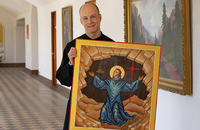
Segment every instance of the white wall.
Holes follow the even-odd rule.
[[[158,94],[157,111],[156,122],[156,130],[196,130],[199,128],[200,114],[199,109],[200,111],[200,94],[198,94],[200,91],[199,83],[200,85],[200,71],[199,67],[200,45],[198,42],[200,41],[199,33],[200,27],[199,23],[200,23],[199,13],[200,11],[200,1],[196,0],[191,0],[192,4],[192,30],[193,60],[193,78],[193,95],[189,96],[184,96],[158,89]],[[59,0],[55,2],[42,7],[38,7],[38,14],[39,28],[38,32],[39,38],[39,71],[41,75],[49,79],[52,79],[51,66],[51,12],[56,11],[57,15],[57,67],[59,67],[61,61],[62,55],[62,16],[61,9],[67,6],[72,5],[73,9],[73,37],[75,38],[79,36],[84,33],[84,29],[80,23],[79,18],[78,12],[79,8],[86,0]],[[124,40],[124,29],[123,4],[123,0],[97,0],[97,5],[99,6],[102,17],[101,28],[103,33],[107,35],[116,41],[123,42]]]
[[[3,11],[5,10],[0,9],[0,21],[4,26],[4,40],[5,44],[3,45],[5,45],[4,52],[4,56],[5,56],[3,61],[1,62],[4,63],[14,63],[15,61],[15,35],[14,35],[16,23],[15,21],[15,17],[7,12]]]
[[[96,0],[96,4],[97,4],[100,10],[101,15],[102,13],[101,29],[103,32],[103,33],[107,35],[115,41],[118,42],[123,42],[124,40],[124,19],[123,4],[123,0]]]
[[[30,53],[30,40],[26,39],[25,40],[25,46],[21,47],[21,51],[16,42],[18,40],[20,39],[17,39],[16,34],[20,30],[16,30],[16,21],[22,18],[25,18],[25,25],[30,23],[30,12],[22,14],[16,17],[9,13],[1,9],[0,10],[0,22],[4,24],[5,34],[4,38],[5,42],[5,59],[1,62],[4,63],[26,63],[26,68],[31,68],[30,56],[29,51]],[[23,58],[20,58],[17,56],[18,54],[23,56]],[[22,51],[24,55],[24,53],[27,56],[22,55]],[[25,27],[24,29],[24,33],[26,31]],[[24,59],[24,57],[26,57],[25,60]],[[24,50],[25,47],[25,52],[24,52]]]
[[[58,5],[60,4],[56,2],[55,4],[51,4],[41,7],[38,8],[38,43],[39,47],[38,51],[39,59],[39,74],[51,80],[52,78],[52,69],[51,52],[52,48],[51,47],[52,42],[51,41],[51,12],[52,12],[56,11],[57,15],[56,14],[57,19],[56,24],[57,22],[56,30],[57,28],[57,44],[58,48],[60,47],[61,42],[59,35],[59,33],[61,30],[61,21],[59,18],[59,13],[61,9],[61,5]],[[60,34],[61,36],[61,33]]]
[[[31,68],[29,69],[34,70],[38,70],[38,23],[37,8],[34,6],[32,6],[31,11],[31,19],[30,17],[31,21],[30,32],[31,32],[30,36],[31,40],[31,58],[30,56],[31,60]]]
[[[30,70],[38,70],[38,27],[37,12],[37,8],[34,6],[30,6],[30,11],[20,15],[15,18],[17,20],[23,18],[25,18],[25,50],[25,67]],[[29,39],[27,39],[27,24],[29,27]]]
[[[31,25],[30,26],[31,22],[30,18],[31,14],[31,8],[30,11],[20,15],[15,18],[17,20],[23,18],[25,18],[25,31],[24,29],[25,33],[25,67],[29,69],[31,69],[31,35],[30,37],[31,33],[31,27],[30,29]],[[26,25],[29,25],[29,39],[27,39],[27,29]]]
[[[83,34],[84,33],[84,29],[80,22],[79,17],[79,9],[87,0],[59,0],[57,1],[52,3],[38,8],[38,14],[39,28],[38,32],[39,52],[39,74],[49,79],[52,79],[52,72],[51,51],[51,12],[52,12],[56,11],[57,23],[56,30],[57,28],[57,68],[59,67],[61,62],[63,50],[62,45],[62,8],[66,7],[67,6],[72,6],[73,20],[73,38],[75,38]],[[97,1],[97,5],[98,5],[101,11],[102,16],[102,20],[101,25],[103,33],[107,35],[117,41],[122,41],[124,40],[123,29],[123,6],[120,6],[124,3],[120,0],[115,0],[115,5],[119,5],[117,6],[113,6],[113,0],[101,0],[101,1]],[[114,10],[116,13],[114,16],[113,13]],[[108,4],[103,4],[105,3],[103,1],[104,1]],[[109,10],[109,14],[107,11]],[[117,26],[118,28],[115,27]]]

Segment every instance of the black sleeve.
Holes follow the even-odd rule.
[[[76,46],[72,44],[74,43],[68,43],[64,50],[63,55],[62,61],[60,66],[57,71],[56,76],[56,77],[60,82],[62,85],[71,86],[72,84],[73,70],[73,66],[69,65],[68,62],[69,62],[68,53],[71,47],[74,46]]]
[[[56,76],[56,77],[60,82],[62,85],[71,86],[72,84],[73,70],[73,66],[69,65],[68,62],[69,62],[68,53],[71,47],[75,47],[75,39],[73,40],[67,44],[67,45],[64,50],[63,55],[62,61],[60,66],[57,71]],[[98,38],[94,40],[114,41],[102,33],[102,35]],[[77,38],[84,39],[91,39],[85,34],[84,34],[81,36]]]

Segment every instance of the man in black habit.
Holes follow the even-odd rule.
[[[100,29],[101,15],[98,8],[95,4],[89,3],[82,5],[79,11],[80,17],[80,21],[83,26],[84,26],[85,30],[85,34],[84,34],[77,38],[84,39],[98,40],[109,41],[113,41],[113,40],[102,33]],[[71,86],[72,84],[73,70],[74,58],[76,57],[77,53],[77,51],[75,47],[75,39],[73,40],[67,44],[64,50],[62,61],[60,66],[58,70],[57,71],[56,77],[60,82],[62,85]],[[68,130],[69,128],[69,121],[70,111],[71,95],[71,91],[70,94],[68,102],[63,130]]]

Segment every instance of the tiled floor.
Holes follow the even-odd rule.
[[[64,120],[66,108],[68,97],[62,93],[57,90],[45,85],[39,81],[37,76],[28,74],[25,72],[25,68],[21,67],[1,67],[0,70],[0,130],[61,130],[63,127]]]

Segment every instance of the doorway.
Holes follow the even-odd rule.
[[[15,57],[16,55],[15,59],[16,57],[16,63],[24,63],[25,65],[25,18],[24,18],[17,20],[16,27],[16,52]]]

